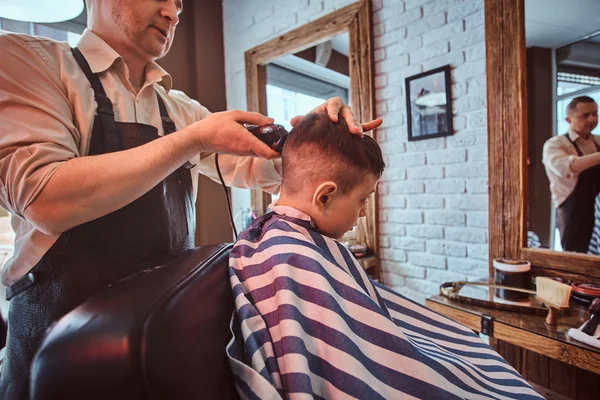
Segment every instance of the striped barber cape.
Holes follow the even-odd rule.
[[[241,235],[231,252],[229,269],[236,310],[232,319],[233,340],[226,347],[240,397],[251,399],[337,399],[341,398],[384,399],[414,398],[427,399],[536,399],[543,398],[502,358],[470,330],[370,280],[348,250],[336,241],[320,234],[307,216],[292,208],[275,206],[276,213],[270,213],[257,219]]]

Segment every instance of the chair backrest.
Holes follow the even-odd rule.
[[[32,366],[31,399],[77,398],[82,399],[180,399],[204,398],[233,399],[238,398],[225,350],[230,337],[229,323],[234,308],[227,269],[230,244],[199,247],[182,253],[167,264],[141,273],[114,284],[62,318],[51,328],[35,358]]]

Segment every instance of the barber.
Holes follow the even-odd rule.
[[[219,161],[226,183],[241,187],[258,187],[275,193],[279,188],[281,166],[276,153],[249,133],[242,124],[268,124],[274,121],[257,113],[234,111],[211,114],[197,102],[171,87],[171,76],[154,61],[166,55],[171,45],[182,6],[181,0],[87,0],[88,26],[76,48],[70,49],[67,44],[18,34],[0,35],[4,61],[0,67],[0,205],[10,212],[16,235],[14,256],[5,266],[2,276],[11,304],[8,321],[7,351],[0,380],[0,399],[28,398],[29,366],[48,326],[106,286],[139,270],[159,264],[175,252],[193,247],[195,223],[194,206],[199,172],[215,179],[214,154],[220,153]],[[329,113],[332,119],[345,118],[356,135],[380,125],[379,120],[362,125],[356,122],[350,109],[335,97],[317,109]]]
[[[600,136],[592,134],[598,123],[598,107],[593,98],[587,96],[575,97],[568,105],[566,120],[569,124],[569,129],[567,133],[553,137],[546,142],[543,149],[543,161],[550,183],[550,188],[553,199],[557,207],[557,224],[560,232],[562,248],[566,251],[587,253],[594,226],[594,202],[600,191]]]

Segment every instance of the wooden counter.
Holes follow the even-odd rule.
[[[571,327],[578,327],[588,319],[589,311],[583,306],[572,304],[570,315],[560,316],[556,326],[546,326],[544,316],[525,314],[460,303],[439,295],[431,297],[426,300],[427,307],[478,332],[482,331],[482,316],[492,317],[490,345],[494,348],[529,381],[549,390],[549,392],[540,391],[549,399],[561,398],[578,399],[600,399],[600,349],[572,339],[566,334]]]
[[[491,337],[513,344],[566,363],[600,375],[600,349],[572,339],[566,334],[570,328],[582,325],[589,318],[589,313],[584,307],[572,305],[570,315],[560,317],[556,326],[545,325],[545,316],[523,314],[471,305],[451,300],[439,295],[427,299],[426,303],[427,307],[467,326],[477,332],[481,332],[481,323],[483,314],[493,318]]]

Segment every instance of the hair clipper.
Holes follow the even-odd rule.
[[[290,133],[281,125],[277,124],[270,124],[268,125],[263,125],[259,126],[255,125],[247,125],[246,127],[253,135],[266,144],[272,149],[278,153],[281,153],[284,143]]]

